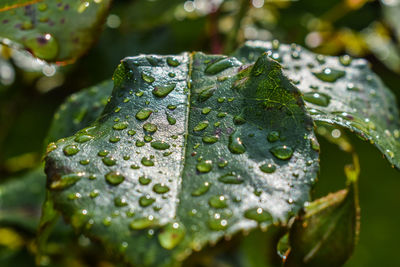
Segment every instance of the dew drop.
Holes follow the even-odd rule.
[[[196,168],[200,173],[207,173],[211,171],[212,169],[212,162],[211,160],[207,160],[205,161],[201,161],[197,163]]]
[[[162,98],[167,96],[169,93],[173,91],[176,86],[176,84],[169,84],[171,85],[161,86],[155,86],[155,87],[152,92],[154,96]]]
[[[203,195],[203,194],[207,193],[211,185],[211,183],[207,182],[205,182],[202,184],[196,189],[191,193],[191,195],[196,197],[199,196]]]
[[[219,177],[218,180],[219,181],[226,184],[240,184],[244,182],[241,176],[236,175],[236,173],[232,172],[230,172],[226,174]]]
[[[155,80],[155,78],[151,76],[144,73],[142,73],[142,78],[145,82],[149,83],[153,83]]]
[[[270,151],[273,155],[279,159],[283,160],[287,160],[291,158],[293,154],[293,150],[291,147],[284,145],[278,145],[280,146],[276,146],[270,149]]]
[[[153,111],[149,109],[142,109],[138,111],[135,116],[138,120],[144,120],[148,119],[150,115],[151,115]]]
[[[203,121],[199,122],[194,128],[193,131],[197,132],[202,131],[208,127],[209,126],[209,122],[207,121]]]
[[[313,72],[314,75],[319,79],[326,82],[330,82],[332,83],[334,82],[345,75],[345,71],[333,69],[331,68],[324,68],[322,71],[318,72]]]
[[[226,69],[234,66],[234,59],[232,58],[224,58],[217,61],[206,67],[205,72],[205,74],[210,75],[214,75],[223,71]]]
[[[264,164],[259,167],[262,172],[267,173],[271,173],[275,172],[276,168],[277,167],[273,164],[269,163],[268,164]]]
[[[242,154],[246,152],[246,149],[237,133],[235,132],[229,136],[229,140],[228,147],[231,153],[236,154]]]
[[[143,196],[139,198],[139,202],[140,206],[144,207],[148,207],[149,206],[155,202],[155,199],[151,197],[148,195],[144,196]]]
[[[65,154],[67,156],[72,156],[78,153],[80,150],[77,146],[73,145],[68,145],[63,148],[64,155]]]
[[[111,171],[105,175],[105,178],[108,183],[112,185],[117,185],[121,183],[125,180],[125,177],[121,174],[120,173],[115,171]]]
[[[163,194],[169,192],[170,190],[171,189],[167,186],[163,184],[159,183],[158,183],[153,186],[153,191],[159,194]]]
[[[120,122],[118,123],[117,123],[113,125],[113,129],[118,130],[122,130],[127,128],[128,126],[128,122]]]
[[[222,209],[227,207],[228,206],[226,202],[227,202],[226,197],[222,195],[218,195],[220,196],[214,196],[210,197],[208,202],[211,207],[218,209]]]
[[[165,150],[170,148],[170,145],[167,143],[163,141],[155,141],[151,143],[151,145],[154,149],[161,150]]]
[[[166,249],[170,250],[176,247],[183,239],[185,235],[186,231],[183,225],[177,222],[172,222],[174,223],[170,223],[163,227],[160,234],[158,235],[158,239],[161,246]]]
[[[325,107],[329,105],[331,97],[329,95],[322,93],[312,92],[308,92],[303,95],[304,100],[308,102],[316,105]]]
[[[261,208],[253,208],[245,211],[244,216],[245,218],[257,221],[258,222],[272,221],[272,217],[270,213],[266,211]]]

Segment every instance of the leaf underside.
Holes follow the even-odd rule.
[[[259,227],[265,228],[274,223],[284,223],[304,205],[318,170],[318,145],[312,130],[312,120],[307,114],[299,92],[282,73],[279,64],[262,54],[254,65],[244,66],[237,59],[196,53],[173,56],[141,56],[124,59],[114,74],[114,88],[110,100],[102,114],[94,124],[71,137],[60,140],[50,148],[45,162],[50,194],[56,206],[75,228],[92,238],[100,241],[112,251],[120,255],[128,262],[139,265],[173,265],[208,243],[214,243],[225,236],[230,236],[242,230],[249,230]]]
[[[71,0],[57,1],[45,0],[40,2],[34,1],[0,13],[0,21],[1,25],[0,34],[0,42],[7,45],[28,50],[36,57],[49,61],[71,61],[79,57],[86,52],[88,48],[92,45],[97,36],[111,1],[110,0],[96,1],[77,1]]]
[[[260,54],[267,52],[273,58],[281,62],[284,68],[284,72],[300,90],[303,94],[309,111],[314,121],[330,123],[344,127],[357,134],[362,138],[374,144],[385,156],[392,165],[400,169],[400,121],[395,97],[376,74],[371,71],[366,60],[362,59],[352,59],[348,56],[336,57],[317,55],[297,45],[275,45],[269,42],[255,41],[249,41],[233,54],[244,63],[250,63],[255,61]]]

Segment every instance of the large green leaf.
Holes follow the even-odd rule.
[[[113,87],[113,83],[111,79],[73,94],[67,98],[65,102],[59,107],[55,114],[46,139],[46,144],[53,142],[61,138],[71,135],[94,122],[103,110],[112,91]]]
[[[237,59],[220,56],[208,56],[201,53],[192,53],[172,57],[142,56],[124,59],[114,74],[114,89],[110,100],[103,113],[93,125],[68,138],[63,139],[50,146],[46,161],[49,191],[55,205],[73,225],[88,236],[101,242],[129,262],[139,265],[170,265],[182,260],[194,250],[198,250],[208,243],[214,243],[223,237],[228,237],[242,230],[250,230],[260,225],[264,228],[273,223],[286,223],[289,216],[296,213],[308,198],[309,190],[315,179],[318,168],[318,144],[313,133],[311,118],[307,115],[299,92],[281,73],[280,65],[263,54],[254,65],[243,66]]]
[[[285,69],[285,73],[302,92],[308,108],[314,120],[340,125],[355,132],[364,139],[368,140],[376,146],[395,167],[400,168],[400,121],[395,96],[385,86],[378,76],[372,72],[368,66],[368,62],[362,59],[352,59],[348,56],[338,57],[323,56],[314,54],[296,45],[280,45],[274,42],[249,41],[234,54],[242,61],[250,63],[255,61],[259,55],[267,51],[271,57],[281,62]]]
[[[71,61],[82,55],[93,43],[100,30],[111,0],[93,0],[81,1],[69,0],[59,1],[45,0],[38,3],[30,4],[5,11],[0,13],[0,19],[2,26],[0,30],[0,40],[3,44],[23,48],[29,50],[36,57],[49,61]]]

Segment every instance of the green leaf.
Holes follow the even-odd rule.
[[[43,167],[41,166],[29,172],[20,177],[10,178],[7,182],[0,184],[0,225],[4,226],[17,226],[26,228],[33,232],[36,230],[40,216],[40,207],[44,200],[45,190],[45,181],[46,177],[43,171]]]
[[[79,1],[69,0],[59,1],[45,0],[38,3],[35,3],[11,9],[0,13],[0,21],[2,25],[0,32],[0,42],[6,45],[25,49],[31,52],[36,57],[49,61],[72,61],[84,54],[93,43],[101,29],[101,25],[106,14],[111,1],[107,0],[97,1],[93,0],[87,1]]]
[[[75,228],[92,238],[100,241],[116,255],[121,255],[126,261],[139,265],[172,265],[205,246],[243,230],[250,230],[260,226],[264,229],[273,223],[286,223],[288,218],[302,208],[318,171],[318,152],[312,149],[317,146],[311,118],[307,115],[300,94],[281,72],[280,65],[263,55],[254,65],[244,66],[236,59],[199,53],[185,54],[172,57],[144,56],[125,58],[114,73],[114,89],[110,101],[97,121],[91,126],[68,138],[59,141],[47,154],[46,165],[48,184],[55,206]]]
[[[342,266],[352,254],[358,238],[359,228],[359,212],[357,186],[356,181],[351,183],[347,189],[334,193],[310,203],[306,206],[304,214],[297,218],[291,227],[289,235],[291,250],[285,262],[285,267],[294,266]]]
[[[41,1],[43,0],[0,0],[0,12],[11,9],[34,3]]]
[[[282,63],[285,68],[284,72],[301,91],[305,100],[310,113],[315,121],[325,122],[342,126],[358,134],[363,140],[368,140],[376,146],[395,167],[400,168],[400,127],[399,114],[394,95],[385,86],[378,76],[372,72],[368,66],[368,62],[362,59],[352,59],[348,56],[338,57],[323,56],[314,54],[297,45],[280,45],[276,42],[249,41],[234,54],[243,62],[250,63],[255,61],[259,55],[267,51],[272,58]]]
[[[56,141],[61,138],[71,135],[94,122],[103,110],[111,93],[113,88],[113,84],[112,80],[109,80],[83,90],[71,95],[67,99],[58,109],[55,114],[46,139],[46,144]]]

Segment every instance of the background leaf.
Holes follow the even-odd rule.
[[[82,1],[66,0],[61,2],[57,1],[46,0],[38,3],[31,4],[5,11],[0,13],[0,20],[2,24],[0,32],[0,39],[3,44],[23,48],[28,50],[36,57],[49,61],[71,61],[83,55],[93,43],[99,32],[111,0],[93,1]]]
[[[296,213],[308,198],[309,189],[315,179],[318,166],[318,144],[312,132],[312,120],[307,116],[297,89],[282,75],[279,65],[264,55],[252,66],[244,68],[237,59],[193,53],[173,57],[143,56],[125,59],[114,74],[115,87],[110,101],[100,118],[91,126],[49,147],[46,170],[49,178],[48,183],[55,205],[75,227],[119,254],[128,262],[145,265],[167,265],[176,260],[182,260],[193,250],[199,250],[209,242],[214,243],[243,229],[253,229],[259,225],[264,229],[273,223],[285,223],[289,216]]]
[[[314,120],[340,125],[356,133],[363,139],[370,141],[382,152],[391,164],[400,169],[400,125],[398,109],[394,95],[388,90],[378,76],[371,71],[366,61],[362,59],[353,59],[347,56],[337,57],[322,56],[310,52],[297,45],[280,45],[276,42],[266,42],[252,41],[247,43],[234,54],[244,62],[251,62],[267,50],[271,57],[283,64],[287,75],[302,92],[308,108]]]

